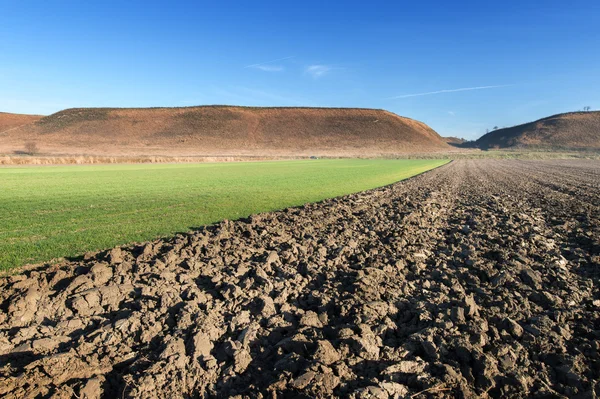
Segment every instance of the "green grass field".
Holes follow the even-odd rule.
[[[73,166],[0,168],[0,271],[22,265],[78,255],[90,250],[98,250],[132,242],[139,242],[227,219],[235,219],[259,212],[270,211],[360,191],[392,183],[445,164],[448,160],[311,160],[244,163]]]

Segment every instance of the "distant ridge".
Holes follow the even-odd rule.
[[[458,146],[464,144],[466,140],[462,138],[451,136],[446,136],[448,137],[443,137],[444,141],[450,145]]]
[[[559,114],[509,128],[504,128],[493,131],[481,137],[475,142],[476,146],[483,149],[496,148],[526,148],[569,149],[600,149],[600,111],[590,111],[588,112],[575,112]]]
[[[26,142],[35,142],[42,153],[63,154],[120,155],[229,155],[290,156],[299,155],[350,156],[368,156],[449,150],[449,146],[435,131],[425,124],[384,110],[351,108],[199,106],[174,108],[74,108],[61,111],[0,135],[0,152],[9,153],[21,150]]]
[[[28,124],[35,122],[44,116],[38,115],[19,114],[0,112],[0,133],[1,133],[7,130],[12,129]]]

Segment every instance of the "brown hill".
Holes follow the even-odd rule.
[[[12,129],[35,122],[44,116],[39,115],[35,115],[19,114],[0,112],[0,134],[10,129]]]
[[[271,108],[216,106],[179,108],[150,108],[128,109],[94,108],[68,109],[43,118],[32,124],[0,134],[0,152],[9,153],[21,150],[26,142],[35,142],[42,153],[57,154],[129,155],[280,155],[284,156],[305,155],[327,155],[338,156],[377,155],[413,152],[443,151],[449,148],[443,139],[433,130],[423,123],[382,110],[330,108]]]
[[[451,136],[443,137],[443,139],[449,144],[461,144],[465,142],[465,139],[457,137]]]
[[[462,138],[451,136],[446,136],[448,137],[443,137],[443,140],[448,144],[453,147],[461,147],[465,146],[466,140]]]
[[[559,114],[528,123],[508,128],[498,129],[483,136],[476,141],[476,145],[483,149],[492,148],[525,147],[564,149],[600,149],[600,111],[592,112],[578,112]]]

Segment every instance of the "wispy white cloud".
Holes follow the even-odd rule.
[[[447,111],[448,114],[452,116],[455,116],[455,112],[453,111]]]
[[[484,86],[472,87],[453,89],[440,90],[436,91],[420,93],[408,94],[400,95],[387,98],[385,99],[397,99],[413,97],[431,95],[445,93],[460,92],[465,91],[480,90],[498,88],[513,86],[512,83],[508,85],[496,85]]]
[[[310,75],[314,78],[319,78],[323,76],[332,70],[332,67],[331,67],[327,65],[315,64],[317,65],[310,65],[305,68],[305,73],[309,74]]]
[[[279,66],[267,66],[267,64],[271,64],[277,62],[293,58],[296,56],[287,56],[289,57],[285,57],[272,60],[264,62],[253,64],[248,65],[244,67],[244,69],[249,68],[259,69],[265,71],[279,71],[283,70],[283,67]]]
[[[252,68],[257,69],[268,72],[279,72],[284,70],[284,67],[279,65],[259,65]]]

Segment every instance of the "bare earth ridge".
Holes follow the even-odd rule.
[[[182,156],[304,156],[308,155],[349,156],[373,156],[391,154],[444,151],[451,148],[436,132],[423,123],[382,110],[342,108],[273,108],[217,106],[179,108],[90,108],[68,109],[43,118],[34,123],[0,134],[0,153],[10,154],[22,150],[26,142],[36,142],[41,153],[69,155],[159,155]]]
[[[33,123],[37,121],[44,116],[37,115],[19,114],[0,112],[0,134],[6,131],[12,130],[25,125]]]
[[[86,256],[85,260],[30,270],[0,280],[0,396],[9,398],[182,397],[344,397],[365,398],[432,397],[516,397],[594,398],[600,394],[600,162],[590,161],[470,161],[457,161],[404,182],[358,194],[212,226],[193,233]]]
[[[555,115],[532,122],[512,127],[495,130],[479,138],[475,143],[481,149],[493,148],[527,148],[570,149],[587,149],[600,150],[600,110],[591,112],[575,112]]]

